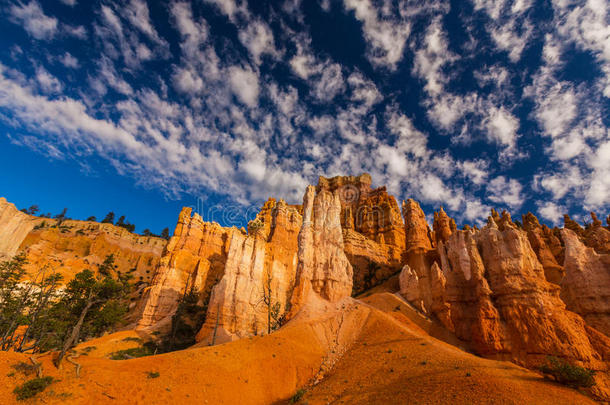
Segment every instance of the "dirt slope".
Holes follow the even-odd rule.
[[[65,363],[63,370],[58,371],[50,364],[50,355],[42,358],[45,374],[62,380],[53,384],[37,399],[36,403],[109,404],[161,404],[166,403],[195,404],[266,404],[286,402],[300,388],[315,380],[321,381],[308,389],[305,398],[310,404],[327,403],[548,403],[593,403],[589,399],[572,390],[546,382],[536,374],[507,363],[481,359],[431,337],[402,311],[381,312],[364,303],[348,299],[338,305],[337,309],[318,318],[302,317],[270,336],[245,339],[219,346],[194,348],[178,352],[124,361],[112,361],[99,355],[134,344],[123,339],[137,335],[127,332],[107,336],[78,347],[96,346],[90,355],[76,359],[82,364],[81,378],[76,378],[72,364]],[[29,378],[11,367],[20,362],[27,362],[27,356],[3,352],[0,356],[0,404],[15,404],[14,387]],[[395,307],[397,298],[389,293],[368,297],[369,302],[386,309]],[[158,377],[150,378],[149,373],[159,373]]]
[[[546,381],[537,374],[510,363],[482,359],[431,337],[409,319],[404,308],[399,310],[395,307],[400,305],[400,299],[388,293],[369,297],[371,304],[390,310],[389,314],[375,313],[364,326],[358,339],[321,383],[307,390],[301,403],[316,404],[467,404],[481,403],[508,404],[586,404],[595,402],[574,390]]]

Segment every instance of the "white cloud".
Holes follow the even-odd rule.
[[[428,27],[425,36],[423,46],[415,52],[415,57],[413,69],[414,74],[426,80],[424,88],[429,95],[434,96],[438,96],[442,94],[449,79],[444,73],[442,69],[448,64],[456,60],[457,56],[449,51],[446,35],[443,30],[441,19],[435,19]]]
[[[565,207],[556,204],[552,202],[541,202],[536,205],[539,213],[544,219],[550,220],[552,224],[557,225],[561,223],[563,216],[567,211]]]
[[[266,54],[275,58],[279,58],[279,53],[275,47],[273,34],[270,28],[266,23],[259,19],[250,21],[244,29],[240,30],[238,36],[240,41],[248,50],[251,57],[255,64],[260,65],[261,61],[261,56]]]
[[[125,95],[130,95],[134,92],[130,84],[122,78],[116,70],[112,62],[108,57],[102,56],[98,64],[99,68],[99,77],[102,81],[104,83],[119,93]]]
[[[476,220],[480,221],[488,216],[490,212],[492,207],[482,203],[479,199],[468,199],[465,203],[464,218],[470,221],[474,221]]]
[[[340,64],[333,63],[327,65],[323,70],[321,76],[314,81],[314,86],[313,93],[317,99],[328,102],[344,90],[345,86]]]
[[[69,6],[73,6],[72,7],[76,5],[77,4],[77,0],[61,0],[61,2]]]
[[[375,7],[370,0],[344,0],[344,6],[346,10],[354,12],[357,19],[362,22],[363,33],[369,47],[367,54],[370,61],[377,66],[383,66],[391,69],[395,69],[397,64],[403,57],[406,42],[411,30],[411,25],[409,21],[392,12],[391,7],[385,6],[380,9]]]
[[[518,0],[514,1],[506,0],[473,0],[475,11],[484,10],[489,17],[489,22],[485,25],[497,47],[501,50],[507,52],[511,61],[515,63],[519,61],[524,49],[530,42],[534,30],[532,24],[527,17],[527,13],[533,4],[533,0]]]
[[[488,168],[489,170],[489,163],[482,160],[476,160],[472,161],[466,161],[458,162],[458,167],[463,174],[466,179],[476,185],[481,185],[485,182],[489,175]]]
[[[250,107],[256,107],[258,103],[259,89],[259,82],[257,74],[250,69],[234,66],[229,69],[229,78],[232,90],[239,100]]]
[[[43,93],[48,94],[56,94],[61,93],[63,89],[63,85],[56,77],[52,75],[45,69],[41,66],[38,66],[36,70],[36,80],[39,86]]]
[[[604,207],[610,200],[610,140],[607,140],[598,147],[591,160],[590,165],[593,171],[589,188],[586,193],[586,202],[591,208]],[[607,130],[607,139],[610,139],[610,130]]]
[[[173,84],[175,89],[183,93],[190,93],[194,94],[202,91],[204,87],[203,81],[198,74],[189,69],[183,68],[177,68],[173,76]]]
[[[37,1],[33,0],[26,4],[19,3],[19,4],[12,5],[9,12],[14,22],[21,24],[26,31],[34,38],[40,40],[51,40],[58,33],[58,21],[56,18],[45,15],[40,5]]]
[[[199,50],[199,46],[205,42],[208,36],[208,30],[207,25],[204,20],[197,22],[194,21],[190,4],[185,2],[176,2],[171,5],[171,12],[175,21],[177,28],[183,39],[181,47],[186,56],[190,58],[195,58]]]
[[[64,55],[59,58],[59,60],[65,67],[70,68],[76,69],[80,67],[80,64],[77,58],[76,58],[71,54],[69,52],[65,52]]]
[[[523,198],[521,194],[522,190],[522,186],[516,179],[508,179],[503,176],[499,176],[490,181],[487,187],[487,191],[489,200],[501,204],[505,204],[509,207],[515,209],[520,207],[523,203]]]
[[[498,108],[492,107],[489,111],[487,116],[484,121],[487,131],[487,135],[490,141],[494,142],[510,149],[514,148],[516,144],[517,134],[519,127],[519,120],[515,117],[503,107]]]
[[[557,33],[565,43],[574,43],[582,49],[592,52],[600,63],[605,76],[602,85],[604,96],[610,98],[610,24],[608,24],[608,15],[609,9],[607,1],[601,0],[591,0],[576,2],[561,0],[553,0],[553,7],[555,14],[555,24]]]

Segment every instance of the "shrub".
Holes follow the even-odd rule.
[[[16,387],[13,392],[16,394],[17,400],[22,401],[31,398],[35,396],[39,393],[43,391],[54,381],[52,377],[48,376],[45,377],[32,379],[19,386]]]
[[[36,370],[34,365],[24,362],[18,362],[20,363],[13,364],[11,367],[15,370],[27,376],[28,375],[34,374]]]
[[[160,374],[159,372],[149,372],[151,371],[147,372],[147,378],[152,379],[157,378],[161,375]]]
[[[117,351],[110,354],[110,359],[115,360],[126,360],[131,358],[135,358],[148,356],[153,355],[154,352],[149,344],[141,347],[131,348]]]
[[[298,403],[302,399],[306,392],[306,390],[302,388],[298,390],[297,390],[295,394],[291,397],[290,402],[291,403]]]
[[[562,359],[550,356],[552,357],[547,357],[546,363],[541,366],[540,369],[545,375],[550,375],[559,383],[573,388],[584,387],[590,387],[595,385],[594,374],[595,376],[595,371],[577,365],[573,365]]]
[[[122,342],[134,342],[141,343],[142,341],[143,340],[137,337],[133,337],[129,336],[131,337],[127,337],[123,339],[122,338]]]

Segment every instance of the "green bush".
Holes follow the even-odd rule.
[[[35,396],[39,393],[43,391],[54,381],[52,377],[48,376],[45,377],[32,379],[19,386],[16,387],[13,392],[16,394],[17,400],[22,401],[31,398]]]
[[[142,357],[153,355],[154,352],[149,344],[144,346],[138,347],[121,350],[111,353],[110,359],[115,360],[126,360],[126,359]]]
[[[297,390],[290,400],[290,403],[296,403],[300,402],[304,395],[305,395],[306,391],[306,390],[302,388],[298,390]]]
[[[147,378],[151,379],[158,378],[160,375],[160,373],[158,372],[147,372]]]
[[[545,375],[550,375],[559,383],[573,388],[584,387],[590,387],[596,384],[594,379],[595,371],[577,365],[573,365],[562,359],[550,356],[547,359],[546,363],[541,366],[540,369]]]

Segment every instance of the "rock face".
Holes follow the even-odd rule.
[[[601,371],[598,381],[602,396],[608,394],[606,384],[610,339],[588,326],[580,316],[568,310],[559,296],[560,287],[548,281],[544,269],[530,243],[527,233],[516,226],[506,212],[489,218],[488,225],[480,231],[465,230],[453,232],[444,242],[440,237],[436,248],[439,265],[428,250],[430,246],[423,217],[414,203],[407,203],[405,207],[405,220],[413,224],[407,231],[407,241],[411,241],[413,258],[408,256],[409,266],[405,266],[400,277],[402,295],[417,308],[437,319],[476,352],[482,355],[510,360],[528,367],[536,367],[549,355],[563,357]],[[597,275],[608,266],[598,257],[585,253],[577,246],[578,238],[570,231],[564,231],[572,240],[566,243],[566,267],[570,267],[571,276],[564,279],[573,286],[565,291],[574,291],[575,295],[584,296],[588,281],[581,274],[573,275],[578,252],[594,261],[581,264]],[[603,300],[608,292],[591,290],[590,294]],[[579,309],[584,313],[593,308],[585,306]],[[568,251],[568,243],[575,245]]]
[[[280,326],[280,319],[286,310],[294,286],[297,261],[297,238],[302,221],[298,206],[289,206],[282,199],[278,202],[270,198],[255,219],[249,223],[249,234],[232,233],[223,276],[219,283],[213,288],[207,311],[206,321],[197,336],[197,341],[215,344],[249,336],[266,334]]]
[[[6,198],[0,198],[0,260],[5,260],[10,258],[16,254],[21,244],[30,231],[39,223],[42,221],[36,218],[19,211],[13,204],[7,202]]]
[[[568,309],[581,315],[589,325],[610,336],[610,254],[598,254],[593,248],[585,246],[573,231],[564,228],[561,232],[565,247],[565,260],[564,265],[566,273],[561,284],[561,296]]]
[[[544,269],[546,279],[552,283],[559,284],[564,274],[564,269],[562,265],[564,256],[564,249],[559,239],[554,232],[545,225],[539,224],[538,220],[533,214],[529,213],[523,216],[522,215],[523,227],[527,234],[528,239],[531,245]]]
[[[223,276],[231,235],[241,232],[235,228],[224,228],[217,224],[204,222],[198,214],[191,216],[192,208],[182,208],[174,233],[166,247],[150,286],[144,293],[140,309],[141,317],[136,328],[143,330],[151,330],[168,331],[171,326],[171,319],[177,310],[179,298],[188,290],[192,288],[200,294],[200,302],[204,303],[208,301],[213,286],[218,283]]]
[[[340,194],[336,191],[332,192],[321,186],[318,191],[314,186],[308,186],[304,196],[303,205],[303,223],[298,238],[298,260],[296,282],[291,301],[292,307],[290,317],[294,316],[305,306],[310,303],[321,300],[334,303],[352,294],[353,269],[344,252],[344,245],[340,219],[341,207]]]
[[[320,177],[318,182],[317,191],[324,190],[338,195],[341,206],[340,221],[343,233],[344,251],[354,271],[354,293],[359,293],[377,284],[398,272],[402,268],[404,252],[404,229],[398,205],[395,198],[388,194],[385,187],[371,188],[372,181],[370,175],[364,174],[356,177],[352,176],[339,176],[331,178]]]
[[[34,276],[39,270],[46,266],[63,276],[63,282],[67,283],[77,273],[87,268],[95,272],[109,254],[114,256],[115,271],[124,273],[132,272],[135,282],[145,283],[150,282],[166,243],[164,239],[137,235],[117,226],[90,221],[66,220],[57,228],[57,220],[30,216],[19,211],[11,204],[7,204],[5,199],[0,199],[0,260],[8,258],[21,251],[25,252],[28,262],[24,267],[30,276]]]
[[[598,253],[610,254],[610,230],[602,226],[602,222],[598,219],[595,213],[591,212],[592,223],[585,228],[582,234],[585,245],[593,248]]]

